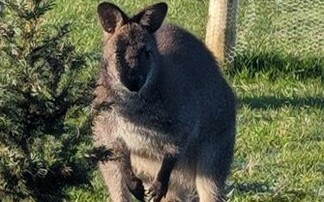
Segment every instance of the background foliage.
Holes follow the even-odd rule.
[[[90,85],[93,78],[93,67],[87,63],[87,55],[78,53],[68,38],[70,27],[69,23],[55,26],[45,25],[43,16],[48,10],[52,9],[54,1],[44,0],[14,1],[4,1],[5,9],[4,15],[0,20],[0,54],[1,58],[0,81],[0,196],[1,200],[22,200],[53,201],[61,199],[64,194],[63,190],[66,186],[87,183],[91,174],[92,163],[84,157],[86,151],[90,149],[90,141],[89,103],[91,99]]]

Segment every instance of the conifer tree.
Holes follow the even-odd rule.
[[[15,201],[23,199],[39,201],[59,201],[62,197],[64,187],[71,185],[79,185],[88,181],[92,164],[89,160],[84,158],[84,153],[90,149],[89,103],[91,98],[90,87],[92,81],[91,66],[87,64],[85,55],[77,53],[74,46],[69,40],[68,35],[70,31],[69,23],[56,27],[44,24],[44,16],[53,6],[54,0],[1,0],[0,23],[0,198],[4,200]]]

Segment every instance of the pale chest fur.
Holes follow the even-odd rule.
[[[142,118],[148,121],[144,114],[140,114],[137,121],[132,121],[120,115],[119,113],[112,109],[112,110],[101,112],[97,117],[94,124],[94,137],[96,145],[110,145],[112,140],[119,139],[123,139],[131,153],[134,153],[146,156],[150,156],[161,157],[164,153],[169,152],[174,153],[177,149],[175,145],[172,142],[173,135],[171,131],[166,130],[164,131],[152,126],[157,125],[154,123],[141,123]],[[158,117],[156,122],[159,122]]]

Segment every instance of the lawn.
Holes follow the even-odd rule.
[[[238,99],[238,125],[235,157],[226,190],[228,201],[234,202],[267,201],[302,201],[309,202],[324,201],[324,71],[323,52],[314,51],[314,53],[302,52],[297,55],[288,55],[287,50],[291,50],[294,46],[292,42],[284,43],[274,41],[273,34],[277,33],[269,31],[284,16],[270,10],[269,4],[262,0],[258,5],[258,13],[269,13],[272,18],[258,18],[252,26],[248,26],[245,16],[251,12],[248,1],[241,0],[240,5],[240,11],[238,29],[238,36],[239,54],[234,68],[223,73],[235,91]],[[98,63],[100,55],[100,40],[101,34],[96,14],[96,7],[99,1],[77,0],[73,1],[57,0],[54,8],[46,17],[47,23],[60,23],[70,21],[74,24],[71,36],[79,51],[94,54],[92,65],[99,67]],[[167,21],[175,23],[187,29],[203,40],[207,15],[208,0],[183,0],[168,0],[170,8]],[[92,186],[67,190],[69,198],[67,201],[106,201],[107,195],[99,174],[97,172],[92,181]],[[129,13],[133,12],[154,1],[147,0],[139,1],[131,1],[117,0],[113,1]],[[296,47],[313,45],[296,40]]]

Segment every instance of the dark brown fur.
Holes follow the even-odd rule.
[[[235,99],[231,89],[222,76],[212,55],[202,43],[189,33],[173,25],[161,25],[167,10],[166,4],[162,3],[148,7],[129,19],[115,4],[103,3],[98,6],[98,12],[104,31],[102,68],[95,93],[97,96],[93,104],[98,111],[93,128],[95,144],[114,148],[118,145],[123,145],[115,150],[125,154],[119,161],[109,161],[99,165],[113,201],[130,201],[130,191],[143,201],[143,194],[142,179],[144,186],[149,185],[146,198],[153,201],[183,201],[188,200],[198,194],[199,200],[203,202],[222,201],[221,196],[225,181],[229,171],[232,159],[235,136]],[[111,108],[99,110],[106,103],[110,103]]]

